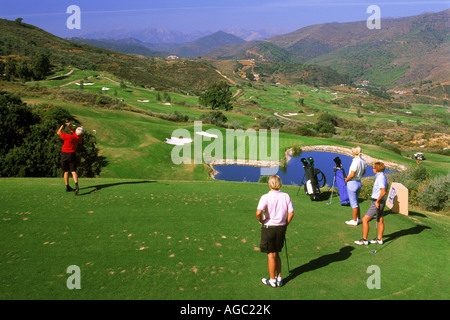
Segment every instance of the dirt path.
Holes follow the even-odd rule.
[[[47,79],[45,80],[53,80],[63,77],[68,76],[73,73],[74,70],[73,69],[71,70],[67,73],[62,75],[55,76]]]

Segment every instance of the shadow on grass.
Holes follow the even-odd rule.
[[[400,230],[390,234],[387,234],[383,236],[383,240],[384,244],[376,251],[379,252],[384,249],[389,245],[395,240],[403,236],[418,234],[427,229],[431,229],[432,228],[427,226],[421,225],[417,225],[415,226],[404,230]]]
[[[294,279],[298,276],[304,273],[325,267],[334,262],[343,261],[347,259],[351,256],[351,252],[355,248],[351,246],[346,246],[341,248],[338,252],[322,256],[292,270],[290,272],[289,276],[283,279],[284,284],[286,284],[290,281]]]
[[[87,195],[92,193],[96,193],[102,189],[121,185],[144,184],[142,183],[154,183],[157,181],[131,181],[129,182],[123,182],[107,184],[102,184],[80,188],[80,192],[78,195],[79,196]],[[81,192],[82,190],[86,190],[89,189],[93,189],[85,192]]]

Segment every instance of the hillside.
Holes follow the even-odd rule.
[[[169,90],[190,92],[206,90],[210,83],[225,80],[209,65],[187,60],[167,61],[163,59],[136,57],[84,44],[76,43],[60,38],[32,25],[0,19],[0,59],[5,62],[9,56],[19,62],[24,59],[28,63],[32,57],[42,53],[49,55],[53,69],[60,69],[69,66],[85,70],[98,70],[112,73],[126,82],[141,86],[163,90]]]
[[[448,59],[449,46],[448,23],[450,9],[436,13],[429,13],[405,18],[387,19],[381,19],[381,30],[371,30],[367,28],[366,21],[343,23],[328,23],[309,26],[287,34],[275,36],[265,40],[279,48],[283,55],[265,55],[266,59],[278,62],[288,60],[331,67],[342,74],[348,74],[356,81],[368,80],[371,85],[384,86],[390,88],[401,85],[413,86],[425,80],[430,80],[438,84],[449,80],[450,63]],[[223,59],[242,58],[248,50],[262,54],[267,53],[267,48],[259,46],[261,42],[252,42],[241,45],[234,45],[221,48],[208,54],[209,58]]]

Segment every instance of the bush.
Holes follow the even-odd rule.
[[[261,183],[268,183],[270,176],[266,175],[264,176],[262,176],[260,177],[258,182]]]
[[[398,154],[402,154],[401,153],[400,149],[396,146],[392,144],[384,142],[382,142],[379,144],[380,146],[381,147],[394,152]]]
[[[450,188],[450,173],[446,176],[439,177],[429,180],[419,188],[417,195],[418,200],[420,206],[430,211],[439,211],[443,210],[448,211],[450,208],[449,198]]]
[[[59,161],[61,148],[63,143],[62,139],[56,135],[56,131],[64,122],[70,122],[74,125],[80,125],[70,113],[62,108],[49,105],[41,105],[32,109],[15,96],[5,92],[0,92],[0,176],[5,177],[55,177],[60,176],[62,172]],[[93,177],[100,174],[101,167],[105,165],[104,157],[99,156],[95,138],[90,132],[86,132],[83,137],[83,141],[76,152],[79,162],[77,173],[81,177]]]
[[[200,118],[200,120],[203,122],[212,124],[216,125],[221,126],[228,121],[227,117],[220,111],[216,110],[203,114]]]
[[[393,182],[398,182],[403,184],[409,191],[409,200],[410,204],[416,204],[417,199],[414,194],[418,191],[420,185],[430,177],[431,175],[430,171],[423,166],[413,166],[415,167],[410,167],[405,171],[400,171],[388,174],[388,179]]]

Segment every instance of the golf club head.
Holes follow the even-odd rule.
[[[375,250],[370,253],[375,254],[378,252]]]

